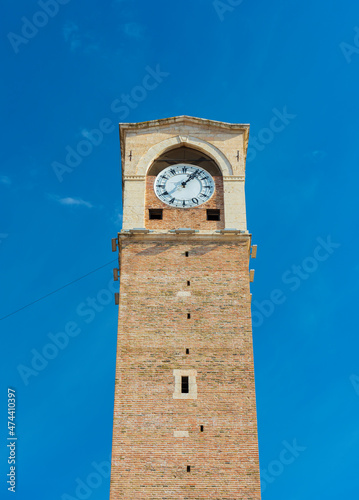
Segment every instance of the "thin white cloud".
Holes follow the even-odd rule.
[[[7,176],[4,175],[0,176],[0,183],[6,185],[11,185],[12,183],[11,179]]]
[[[78,49],[82,49],[84,53],[88,54],[100,51],[100,44],[96,41],[95,37],[88,33],[81,33],[78,25],[71,21],[67,21],[63,27],[63,35],[66,43],[70,46],[70,50],[73,52]]]
[[[62,197],[55,195],[49,195],[49,198],[61,204],[61,205],[72,206],[83,206],[89,208],[93,208],[93,206],[91,203],[84,200],[80,198],[68,197]]]
[[[314,150],[310,152],[306,154],[305,153],[305,157],[311,161],[313,163],[319,163],[324,160],[327,156],[327,152],[322,150]]]
[[[81,136],[87,139],[88,139],[92,140],[93,136],[89,130],[85,128],[81,130]]]
[[[76,198],[69,197],[65,198],[61,198],[59,201],[61,204],[66,205],[70,205],[85,206],[89,208],[92,208],[93,206],[92,204],[83,200],[79,198]]]
[[[79,28],[75,23],[71,21],[67,21],[63,27],[63,34],[66,42],[70,41],[73,36],[78,34]]]
[[[144,31],[142,25],[139,24],[134,22],[131,22],[127,23],[122,26],[122,30],[124,34],[131,38],[135,38],[139,39],[143,37],[143,33]]]
[[[114,210],[110,216],[111,217],[111,221],[115,224],[119,224],[122,225],[123,218],[122,211],[121,207],[119,206],[120,205],[116,206]]]
[[[73,22],[71,21],[67,21],[63,27],[63,35],[65,40],[70,46],[70,50],[73,51],[80,47],[82,43],[79,31],[79,26]]]

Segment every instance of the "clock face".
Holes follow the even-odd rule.
[[[185,208],[189,208],[198,206],[209,200],[214,193],[215,185],[212,176],[205,170],[194,165],[181,163],[166,168],[160,172],[156,178],[154,185],[154,190],[157,197],[163,202],[172,207]]]

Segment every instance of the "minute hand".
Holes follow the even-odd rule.
[[[182,181],[182,186],[185,187],[188,182],[196,177],[199,172],[198,170],[194,172],[187,178],[187,180],[183,182]]]

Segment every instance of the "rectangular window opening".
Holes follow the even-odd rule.
[[[181,379],[181,392],[184,393],[189,393],[189,377],[187,376],[182,376]]]
[[[207,220],[214,221],[220,221],[220,210],[218,209],[207,209]]]
[[[189,313],[187,313],[187,319],[190,319],[191,318],[191,314]]]
[[[187,286],[190,286],[190,281],[187,281]]]
[[[150,220],[154,219],[161,220],[163,219],[163,210],[161,209],[149,209],[149,218]]]
[[[187,472],[190,472],[191,468],[188,464],[187,468]]]
[[[185,253],[186,258],[187,257],[189,256],[189,252],[187,250]]]
[[[201,432],[205,431],[204,430],[204,426],[202,424],[200,427]]]
[[[189,354],[189,350],[190,349],[186,348],[186,354]]]

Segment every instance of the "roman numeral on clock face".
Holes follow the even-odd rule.
[[[178,163],[167,167],[158,174],[154,183],[154,190],[157,197],[164,203],[173,208],[185,209],[199,206],[207,202],[213,194],[215,189],[214,181],[209,172],[202,168],[192,164]]]

